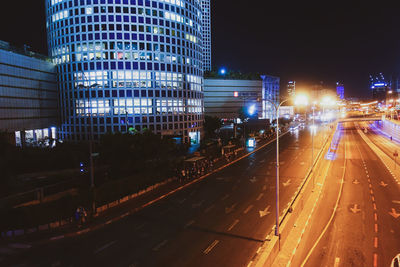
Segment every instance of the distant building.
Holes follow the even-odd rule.
[[[263,83],[263,98],[262,96],[263,102],[263,108],[262,119],[268,119],[271,121],[276,117],[276,113],[275,108],[271,103],[272,102],[276,104],[274,105],[279,105],[280,95],[280,79],[281,78],[268,75],[265,75],[261,76]]]
[[[212,69],[212,64],[211,57],[212,59],[211,38],[211,8],[210,1],[212,0],[201,0],[201,4],[203,13],[202,19],[203,51],[203,67],[204,71],[211,71]]]
[[[296,91],[296,82],[294,81],[289,81],[287,87],[287,93],[289,97],[291,97],[295,95]]]
[[[210,116],[215,116],[223,119],[232,120],[239,117],[239,110],[244,107],[250,112],[257,114],[256,116],[261,119],[270,118],[274,116],[275,112],[271,104],[265,100],[267,99],[276,103],[277,103],[279,96],[279,78],[271,76],[264,75],[258,80],[221,79],[211,78],[206,78],[204,81],[204,114]]]
[[[386,82],[384,75],[381,73],[373,75],[370,75],[370,88],[372,92],[372,98],[382,104],[386,103],[387,94],[391,91],[390,86],[388,82]]]
[[[46,138],[56,138],[56,128],[59,122],[58,103],[58,96],[55,65],[48,59],[44,56],[22,49],[18,49],[9,45],[7,42],[0,41],[0,131],[6,134],[11,142],[19,145],[23,145],[27,142],[34,143]]]
[[[343,83],[337,82],[336,85],[336,92],[340,100],[343,100],[344,98],[344,87]]]

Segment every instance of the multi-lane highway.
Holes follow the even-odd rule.
[[[0,255],[3,264],[25,264],[29,266],[41,266],[45,265],[64,266],[247,266],[260,247],[275,223],[275,146],[271,144],[265,148],[213,175],[200,182],[122,220],[99,230],[74,238],[65,239],[19,251],[11,248],[6,255]],[[281,166],[281,210],[285,209],[305,177],[311,161],[311,136],[308,128],[285,135],[281,140],[280,162]],[[315,155],[327,134],[322,131],[314,139]]]
[[[392,156],[394,150],[400,146],[373,128],[369,128],[369,123],[359,123],[347,122],[342,125],[342,132],[341,144],[338,152],[339,156],[335,168],[345,168],[342,188],[339,175],[335,174],[328,176],[324,191],[324,195],[320,202],[318,207],[313,215],[311,223],[303,237],[292,262],[293,266],[346,266],[390,266],[392,258],[400,252],[400,187],[392,171],[388,163],[384,164],[368,143],[374,144],[386,154]],[[340,199],[337,206],[336,199]]]

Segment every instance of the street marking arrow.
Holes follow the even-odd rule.
[[[250,180],[251,183],[255,183],[257,181],[256,177],[254,177],[251,179]]]
[[[290,178],[287,182],[283,182],[283,186],[286,187],[290,185],[291,184],[291,180]]]
[[[300,164],[301,166],[305,165],[305,162],[301,162]]]
[[[391,212],[388,213],[396,219],[399,217],[400,217],[400,213],[397,213],[397,212],[393,207]]]
[[[353,184],[357,185],[361,183],[356,179],[356,180],[353,181]]]
[[[358,208],[358,204],[354,204],[354,207],[349,209],[355,214],[360,212],[362,210]]]
[[[270,206],[267,206],[264,210],[260,210],[259,212],[260,218],[261,218],[269,214],[270,214],[270,210],[269,212]]]
[[[391,202],[395,204],[400,204],[400,201],[394,200]]]
[[[385,184],[384,181],[381,181],[380,185],[383,187],[385,187],[389,184]]]
[[[226,207],[225,209],[225,213],[228,214],[232,212],[235,208],[237,204],[236,203],[234,204],[230,207]]]

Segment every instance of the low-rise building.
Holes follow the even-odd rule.
[[[273,106],[269,101],[277,103],[279,98],[279,78],[262,74],[259,79],[249,80],[222,78],[206,78],[204,81],[204,112],[206,116],[214,116],[228,120],[233,120],[239,117],[240,110],[244,108],[249,114],[261,119],[272,119],[275,115],[275,111]]]
[[[34,143],[46,138],[56,138],[56,128],[59,120],[57,82],[55,66],[44,56],[22,49],[18,49],[11,46],[6,42],[0,41],[0,132],[6,135],[11,142],[20,145],[24,145],[25,141]]]

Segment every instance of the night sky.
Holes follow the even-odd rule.
[[[283,88],[287,80],[297,80],[298,88],[306,89],[311,85],[323,81],[326,87],[333,87],[336,81],[344,81],[347,96],[370,97],[368,86],[368,77],[370,73],[383,72],[387,77],[400,72],[400,12],[394,1],[373,1],[375,2],[349,0],[345,1],[273,1],[267,0],[255,1],[212,0],[213,11],[213,64],[215,68],[223,66],[231,70],[246,72],[261,72],[281,77]],[[9,8],[1,8],[1,32],[0,39],[18,45],[28,44],[35,51],[47,54],[44,14],[44,0],[27,0],[23,1],[8,1]]]

